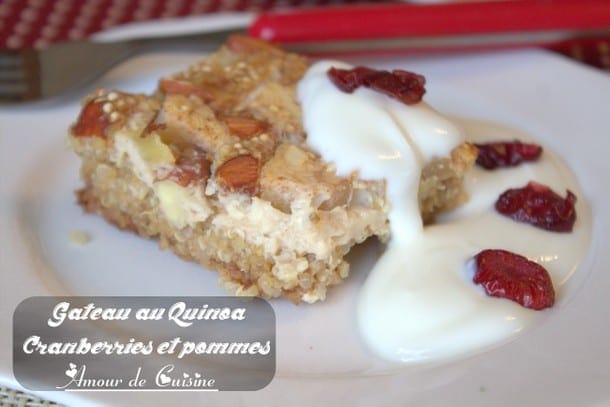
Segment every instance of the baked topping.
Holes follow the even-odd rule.
[[[525,187],[521,188],[510,189],[501,194],[496,202],[495,207],[498,212],[520,222],[528,223],[536,227],[555,232],[571,232],[576,219],[576,213],[574,205],[577,199],[575,195],[568,190],[565,198],[563,198],[553,191],[547,186],[531,181]]]
[[[493,169],[499,167],[504,167],[515,166],[526,161],[534,161],[538,159],[542,153],[543,149],[540,145],[528,143],[523,143],[517,140],[510,142],[496,142],[481,144],[475,144],[479,151],[476,163],[482,167],[489,169]]]
[[[473,279],[473,283],[481,285],[489,296],[504,298],[514,301],[527,308],[541,310],[553,306],[555,299],[555,293],[550,276],[544,267],[520,255],[504,250],[484,250],[475,256],[476,270]]]
[[[313,207],[328,210],[338,206],[347,204],[352,194],[351,181],[347,178],[337,176],[334,167],[325,162],[313,153],[299,146],[289,143],[282,143],[277,148],[273,156],[262,166],[260,184],[260,197],[271,202],[274,207],[286,213],[291,213],[291,204],[304,198],[310,200]],[[378,195],[383,196],[383,192]]]

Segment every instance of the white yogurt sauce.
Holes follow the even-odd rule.
[[[447,152],[464,141],[462,135],[452,123],[424,103],[409,107],[396,100],[368,89],[360,88],[350,94],[338,90],[329,80],[326,73],[331,66],[350,69],[349,65],[334,61],[321,61],[311,67],[299,84],[298,92],[303,111],[304,127],[308,135],[308,144],[317,151],[328,161],[335,163],[339,174],[346,175],[357,170],[364,179],[388,179],[387,193],[395,208],[389,215],[392,228],[403,232],[393,234],[395,241],[407,241],[421,235],[422,223],[419,212],[417,194],[422,164],[435,156],[445,156]]]
[[[423,228],[418,207],[417,192],[422,165],[434,157],[446,157],[455,146],[466,140],[477,142],[516,139],[527,140],[527,136],[503,127],[478,122],[455,119],[451,121],[422,102],[415,105],[406,105],[386,96],[361,87],[351,94],[340,92],[325,74],[330,67],[351,68],[346,64],[334,61],[321,61],[311,67],[297,87],[309,144],[327,160],[335,163],[339,173],[345,175],[357,170],[364,179],[386,179],[392,209],[389,215],[392,237],[385,252],[370,273],[360,293],[357,316],[362,338],[372,350],[385,359],[412,363],[444,360],[480,351],[506,340],[549,311],[531,311],[509,300],[489,297],[471,281],[473,271],[469,260],[481,250],[492,248],[506,249],[523,255],[543,265],[551,275],[559,302],[562,297],[562,287],[586,252],[590,235],[590,217],[582,193],[570,171],[551,152],[545,151],[540,162],[491,171],[474,168],[465,179],[465,187],[470,196],[468,203],[440,219],[437,224]],[[546,184],[563,196],[568,188],[579,198],[576,208],[578,218],[573,232],[568,234],[553,233],[511,220],[495,212],[493,205],[498,196],[508,188],[524,186],[530,179]]]

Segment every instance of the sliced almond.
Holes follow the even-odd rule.
[[[237,156],[228,160],[219,167],[216,173],[216,180],[221,187],[232,192],[239,192],[246,193],[253,196],[257,190],[259,174],[259,160],[249,154]]]
[[[231,134],[235,135],[241,138],[250,138],[258,135],[267,130],[268,126],[265,122],[250,118],[234,116],[224,117],[224,121],[228,128]]]
[[[203,88],[196,85],[190,82],[182,81],[171,79],[164,78],[159,81],[159,87],[164,93],[169,94],[178,94],[187,96],[191,95],[195,95],[199,97],[205,101],[209,101],[213,100],[213,95],[209,92]]]
[[[91,101],[83,107],[76,124],[73,125],[72,130],[73,135],[77,137],[88,137],[95,136],[103,138],[106,138],[106,129],[110,123],[108,115],[104,112],[103,108],[104,102]]]
[[[233,35],[228,38],[227,43],[227,47],[233,52],[239,54],[251,54],[260,52],[265,51],[271,52],[278,53],[278,49],[267,42],[261,40],[240,35]]]

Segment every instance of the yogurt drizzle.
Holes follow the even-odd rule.
[[[581,198],[577,204],[578,219],[572,234],[555,234],[513,222],[495,213],[492,208],[496,197],[507,188],[523,186],[531,179],[547,184],[562,194],[567,187],[581,197],[582,193],[573,177],[560,161],[547,151],[542,162],[493,172],[473,169],[465,181],[465,187],[470,196],[469,202],[434,225],[423,228],[419,212],[417,194],[422,166],[432,158],[448,156],[453,148],[465,141],[466,137],[454,123],[424,103],[407,105],[368,89],[360,88],[351,94],[340,92],[325,75],[330,66],[349,69],[349,65],[335,61],[321,61],[311,67],[299,84],[298,89],[309,145],[320,153],[325,160],[335,163],[339,174],[347,175],[357,170],[364,179],[386,179],[392,209],[389,215],[392,238],[386,250],[370,273],[360,293],[357,315],[361,336],[370,348],[385,359],[412,363],[443,360],[478,351],[507,339],[534,321],[540,312],[528,310],[510,301],[488,297],[471,282],[472,272],[469,268],[469,259],[481,250],[488,248],[501,248],[519,253],[542,264],[551,274],[556,288],[568,278],[587,249],[590,220]],[[470,141],[489,141],[484,125],[462,120]]]

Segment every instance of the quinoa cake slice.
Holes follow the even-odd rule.
[[[100,89],[85,99],[79,117],[70,130],[69,139],[74,150],[82,159],[81,176],[85,185],[77,194],[79,202],[86,211],[100,214],[111,223],[145,237],[158,239],[161,248],[169,248],[182,258],[218,270],[220,282],[231,293],[269,298],[285,297],[295,302],[313,302],[325,299],[328,287],[340,283],[348,274],[349,266],[343,258],[353,246],[375,235],[383,242],[389,238],[388,214],[391,206],[386,197],[384,180],[362,180],[356,172],[347,177],[338,176],[332,163],[325,162],[307,146],[295,86],[308,67],[308,61],[299,55],[287,53],[264,42],[243,37],[232,37],[217,52],[184,71],[160,80],[158,89],[153,95],[131,94]],[[463,200],[462,177],[476,157],[476,148],[464,143],[455,149],[450,156],[433,160],[423,169],[419,197],[423,219],[430,219],[439,211],[455,206]]]

